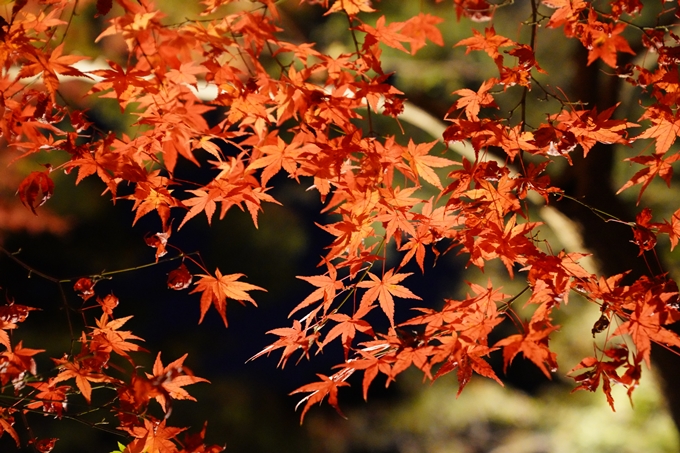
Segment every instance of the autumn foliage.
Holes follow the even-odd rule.
[[[553,312],[568,308],[569,297],[575,293],[600,307],[601,318],[591,320],[598,346],[569,372],[578,389],[603,391],[613,409],[612,384],[621,384],[632,394],[651,360],[652,342],[680,352],[680,337],[667,327],[680,318],[677,284],[666,274],[653,271],[630,282],[626,275],[598,275],[581,264],[588,252],[546,247],[543,223],[529,207],[571,196],[564,189],[552,185],[549,173],[556,162],[571,164],[573,155],[588,157],[597,143],[629,146],[629,161],[640,169],[619,190],[639,189],[640,197],[657,176],[670,185],[680,122],[678,111],[680,40],[670,26],[678,14],[667,1],[651,23],[642,23],[642,1],[532,0],[532,16],[522,25],[532,36],[526,43],[497,34],[492,21],[497,5],[481,0],[453,0],[460,23],[484,22],[460,42],[445,43],[439,28],[446,25],[421,2],[421,12],[403,22],[388,22],[374,0],[302,0],[298,8],[314,8],[345,17],[353,50],[335,56],[324,53],[312,43],[286,41],[276,1],[202,0],[203,13],[180,23],[167,23],[161,10],[149,0],[97,0],[96,13],[106,25],[95,41],[113,40],[126,51],[119,61],[98,61],[93,69],[76,50],[65,51],[64,37],[74,14],[87,14],[86,2],[20,0],[4,6],[0,20],[0,85],[2,150],[13,170],[20,159],[38,162],[16,187],[18,199],[37,216],[58,188],[50,176],[55,170],[72,174],[75,185],[87,178],[100,179],[104,196],[135,211],[134,223],[144,216],[158,217],[158,229],[142,238],[151,248],[148,261],[179,260],[168,276],[168,288],[199,295],[200,322],[213,307],[226,325],[228,303],[252,304],[268,282],[249,283],[243,274],[227,274],[204,263],[197,252],[174,247],[172,233],[189,222],[214,221],[235,207],[248,213],[257,228],[259,213],[276,200],[276,183],[282,174],[317,194],[328,240],[315,275],[298,277],[311,285],[309,295],[290,308],[290,321],[271,331],[272,343],[252,357],[278,353],[280,366],[311,356],[334,342],[343,347],[334,372],[299,388],[302,419],[314,404],[325,400],[340,412],[338,392],[353,374],[361,375],[364,399],[378,376],[388,385],[410,366],[421,370],[426,380],[435,380],[455,371],[460,393],[475,373],[504,385],[489,361],[490,354],[501,354],[505,369],[521,355],[549,377],[558,370],[549,339],[559,333]],[[190,357],[165,358],[124,326],[130,317],[116,316],[117,296],[100,292],[96,284],[105,274],[62,280],[38,273],[63,288],[63,304],[79,314],[72,331],[73,348],[53,355],[54,368],[38,370],[33,357],[47,346],[13,341],[12,332],[22,327],[33,308],[10,300],[0,308],[0,383],[15,402],[0,406],[0,434],[48,453],[55,445],[55,439],[20,439],[16,427],[21,414],[33,410],[61,418],[70,415],[69,400],[82,397],[89,403],[95,392],[108,392],[109,402],[101,409],[114,413],[119,429],[130,435],[121,450],[127,453],[218,452],[223,447],[204,444],[205,430],[183,438],[185,428],[171,426],[170,409],[174,400],[192,399],[185,386],[207,381],[189,371]],[[437,141],[421,143],[402,135],[384,135],[376,118],[385,115],[397,124],[409,98],[392,84],[380,58],[386,46],[411,55],[430,45],[460,46],[467,53],[484,52],[498,71],[478,87],[455,90],[447,116],[443,144],[466,143],[474,158],[456,157]],[[588,50],[586,65],[601,64],[642,94],[640,118],[619,118],[614,104],[602,110],[570,98],[560,87],[541,83],[538,77],[550,77],[536,59],[538,29],[556,29]],[[446,254],[463,255],[468,265],[481,268],[498,259],[510,277],[527,282],[522,294],[504,294],[495,278],[470,283],[466,297],[424,302],[409,282],[411,265],[427,276],[429,262]],[[60,91],[66,77],[89,83],[88,97],[114,99],[122,111],[136,117],[136,135],[117,134],[96,126],[86,112],[65,101]],[[608,219],[626,224],[641,256],[653,256],[658,236],[667,236],[673,249],[680,239],[680,207],[670,219],[656,218],[646,206],[635,219]],[[541,125],[526,122],[527,96],[555,99],[562,108],[543,112]],[[174,178],[181,159],[211,170],[209,182]],[[515,92],[523,99],[512,112],[499,112],[496,99]],[[136,365],[143,354],[156,356],[152,370],[145,371]],[[644,63],[617,64],[623,54],[644,55]],[[404,298],[423,306],[406,312],[399,307]],[[517,303],[532,308],[529,319],[517,316]],[[495,329],[507,319],[516,325],[512,334]],[[21,256],[2,249],[5,256],[22,266]],[[213,127],[204,117],[208,111],[220,117]]]

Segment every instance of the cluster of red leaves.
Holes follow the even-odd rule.
[[[80,335],[80,353],[67,352],[61,358],[53,359],[54,368],[39,371],[33,356],[45,350],[24,348],[21,341],[13,345],[9,333],[25,320],[33,308],[13,303],[0,307],[0,343],[5,349],[0,355],[0,381],[4,392],[10,392],[22,403],[0,408],[0,433],[7,432],[20,446],[20,438],[14,427],[14,413],[30,411],[51,415],[59,419],[67,415],[78,418],[78,413],[69,410],[68,403],[79,395],[90,405],[94,390],[104,395],[108,392],[110,401],[100,407],[110,407],[109,411],[118,419],[120,429],[129,433],[135,439],[125,447],[125,452],[176,453],[220,452],[223,448],[193,441],[183,443],[174,438],[187,428],[165,427],[173,400],[196,400],[182,387],[207,380],[194,376],[184,364],[186,354],[164,367],[158,353],[151,373],[138,374],[140,353],[148,352],[138,344],[141,338],[121,328],[132,316],[114,318],[113,311],[119,300],[112,294],[96,297],[94,280],[86,277],[75,281],[74,290],[85,301],[96,298],[97,305],[82,308],[98,308],[103,312],[92,327]],[[58,438],[28,440],[41,452],[50,452]],[[149,403],[152,399],[157,401],[166,417],[161,420],[154,417],[149,409]],[[205,427],[200,436],[205,437]]]
[[[0,53],[0,67],[18,66],[16,77],[4,70],[0,83],[5,114],[0,123],[3,139],[23,157],[42,151],[57,151],[68,160],[57,168],[77,172],[76,183],[92,175],[100,179],[114,199],[132,200],[135,220],[156,211],[163,231],[146,238],[158,258],[166,254],[174,212],[183,216],[178,228],[205,212],[209,224],[219,206],[221,219],[233,207],[248,211],[256,227],[263,204],[277,202],[270,193],[274,176],[281,173],[317,191],[331,222],[319,226],[332,237],[318,275],[301,277],[316,288],[291,311],[292,325],[269,332],[279,338],[254,357],[280,350],[282,367],[298,351],[304,356],[340,340],[345,354],[335,373],[292,393],[306,393],[302,415],[325,398],[338,408],[338,391],[355,372],[363,372],[363,394],[380,373],[388,384],[412,364],[433,380],[456,370],[461,391],[474,373],[502,382],[486,360],[493,351],[501,350],[506,368],[520,352],[550,377],[558,365],[548,340],[558,327],[552,321],[552,311],[564,307],[573,290],[603,307],[594,332],[616,317],[619,328],[607,334],[606,345],[627,334],[635,347],[609,346],[599,356],[586,359],[574,369],[579,388],[595,390],[601,380],[608,399],[611,379],[633,390],[639,379],[641,362],[649,363],[651,341],[680,348],[680,340],[664,327],[677,319],[677,287],[665,276],[639,279],[631,285],[622,285],[620,276],[604,279],[583,269],[579,253],[545,253],[536,238],[542,223],[529,220],[527,199],[531,191],[546,199],[562,190],[552,186],[545,170],[555,157],[566,157],[580,146],[585,157],[596,143],[628,145],[638,139],[654,139],[656,153],[629,159],[645,166],[622,189],[642,183],[642,192],[657,174],[669,184],[677,154],[670,150],[679,130],[678,109],[677,36],[662,28],[640,30],[640,42],[659,56],[655,70],[632,65],[617,67],[617,54],[633,52],[622,34],[630,22],[619,21],[620,14],[637,15],[643,6],[637,1],[612,0],[609,13],[598,12],[586,1],[544,0],[546,27],[563,29],[566,37],[576,39],[589,50],[588,64],[600,59],[654,99],[638,121],[651,123],[635,138],[628,131],[639,124],[612,118],[614,109],[576,108],[564,99],[562,111],[547,113],[547,121],[533,128],[514,118],[491,118],[483,112],[496,106],[495,97],[509,90],[530,90],[540,68],[533,47],[497,34],[492,25],[455,45],[490,55],[499,75],[483,82],[479,90],[461,89],[447,116],[446,142],[470,141],[477,159],[453,162],[431,143],[403,143],[373,131],[372,115],[400,116],[405,102],[401,92],[389,83],[381,62],[382,45],[413,55],[429,41],[443,45],[438,18],[424,12],[403,22],[388,22],[368,0],[308,1],[326,7],[325,14],[345,14],[355,50],[331,57],[308,43],[298,44],[282,39],[276,3],[268,0],[212,18],[165,25],[164,16],[150,0],[119,0],[115,16],[106,0],[96,4],[109,25],[96,40],[116,40],[127,49],[127,68],[109,60],[107,69],[82,72],[74,67],[83,57],[64,54],[64,45],[52,45],[53,30],[62,26],[67,2],[49,2],[35,15],[19,1],[0,25],[7,52]],[[58,375],[29,385],[38,408],[61,416],[69,394],[76,391],[89,401],[93,384],[116,390],[120,426],[135,438],[125,451],[175,452],[178,429],[145,414],[150,400],[155,399],[166,413],[171,399],[191,399],[181,386],[201,381],[183,368],[183,357],[164,368],[158,355],[152,374],[133,374],[127,382],[107,372],[112,355],[134,364],[129,352],[141,352],[134,335],[120,329],[128,318],[113,318],[114,300],[111,295],[98,300],[104,313],[80,339],[83,351],[56,360]],[[498,258],[511,277],[521,272],[532,292],[526,303],[535,308],[529,321],[517,323],[519,332],[491,344],[488,336],[504,319],[512,317],[511,298],[492,285],[470,284],[472,293],[462,300],[446,300],[442,309],[420,308],[402,323],[396,315],[401,299],[420,299],[404,283],[411,274],[401,270],[413,260],[424,273],[427,253],[435,256],[453,250],[468,257],[468,264],[483,269],[488,262]],[[137,115],[136,135],[93,134],[84,112],[58,105],[59,75],[96,79],[88,94],[116,100],[122,110]],[[201,319],[213,304],[226,324],[226,299],[255,303],[247,291],[262,289],[239,280],[241,274],[222,275],[218,268],[213,275],[204,270],[192,292],[200,292]],[[19,391],[36,371],[32,356],[40,351],[13,346],[4,333],[0,377]],[[653,223],[647,210],[630,226],[642,251],[650,250],[657,233],[668,233],[674,247],[680,234],[680,209],[669,222]],[[55,190],[47,172],[32,172],[18,189],[22,201],[34,212]],[[481,21],[493,19],[493,7],[484,0],[454,0],[458,15]],[[212,169],[214,178],[199,183],[174,178],[179,159]],[[190,287],[193,278],[184,266],[170,273],[168,285],[175,290]],[[521,174],[484,157],[491,149],[523,163]],[[217,95],[205,102],[195,94],[199,81],[214,89]],[[229,0],[204,0],[204,16],[210,16]],[[3,409],[0,426],[13,436],[10,409]],[[394,243],[400,262],[388,268],[386,251]],[[76,288],[85,299],[95,294],[87,279]],[[202,115],[215,110],[221,120],[211,128]],[[21,80],[38,75],[48,93]],[[424,184],[436,188],[437,197],[422,196]],[[17,321],[6,320],[1,332],[14,328]],[[265,60],[278,63],[275,71],[266,66]],[[55,385],[74,379],[75,386]],[[525,154],[536,162],[524,165]],[[439,169],[456,166],[447,175]]]

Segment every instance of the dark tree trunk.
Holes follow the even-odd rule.
[[[554,206],[580,225],[584,243],[595,256],[602,273],[609,276],[631,270],[628,279],[633,280],[643,275],[659,274],[663,269],[649,268],[647,262],[640,256],[638,247],[631,242],[633,235],[630,227],[618,222],[606,222],[586,207],[564,198]],[[573,165],[556,178],[555,185],[564,189],[567,194],[592,207],[599,209],[625,221],[633,221],[636,214],[636,207],[624,203],[621,198],[616,196],[612,181],[612,171],[614,160],[614,148],[609,145],[598,144],[591,150],[586,159],[572,152]],[[620,79],[603,73],[596,63],[579,72],[572,91],[577,99],[587,104],[587,109],[597,106],[599,111],[617,104],[620,87]],[[680,356],[654,344],[652,355],[652,360],[661,379],[666,402],[678,430],[680,430],[680,387],[676,383],[680,366]],[[585,67],[586,50],[581,48],[577,56],[579,68]],[[656,260],[650,261],[649,265],[658,266]],[[679,334],[680,330],[677,326],[670,326]]]

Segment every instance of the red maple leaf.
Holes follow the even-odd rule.
[[[85,56],[67,55],[62,55],[65,43],[63,42],[49,53],[49,59],[47,59],[44,53],[36,52],[27,52],[24,56],[32,63],[22,66],[17,78],[31,77],[42,73],[43,80],[54,102],[56,98],[56,92],[59,87],[58,74],[73,76],[90,78],[89,76],[70,66],[79,61],[90,58]]]
[[[35,171],[30,173],[21,183],[17,191],[19,195],[21,202],[35,214],[37,215],[35,209],[45,203],[52,195],[54,191],[54,183],[49,176],[49,169],[41,172]]]
[[[363,296],[360,303],[360,310],[369,306],[378,298],[380,306],[383,311],[387,316],[392,327],[394,327],[394,303],[393,296],[397,297],[415,299],[422,299],[414,294],[406,287],[397,284],[413,273],[402,273],[394,274],[394,269],[390,269],[383,275],[382,279],[370,272],[367,274],[372,281],[364,281],[357,283],[357,287],[369,288]]]
[[[412,17],[406,21],[404,26],[401,30],[401,34],[410,38],[410,44],[411,54],[414,55],[420,49],[426,45],[426,39],[440,46],[444,45],[442,34],[436,26],[436,25],[445,21],[442,18],[426,14],[421,11],[417,16]]]
[[[587,64],[589,65],[599,58],[608,65],[613,68],[617,68],[616,59],[616,52],[623,52],[635,55],[635,53],[630,47],[627,40],[620,35],[628,26],[624,23],[620,22],[615,25],[608,23],[603,23],[597,20],[597,13],[591,9],[589,13],[588,22],[588,26],[581,40],[585,47],[589,49],[588,59]]]
[[[151,381],[152,385],[161,392],[155,392],[154,397],[161,406],[164,412],[168,413],[168,399],[197,401],[182,387],[201,382],[209,382],[208,380],[193,375],[190,370],[183,365],[188,353],[164,367],[160,359],[161,353],[159,352],[154,363],[153,370],[153,374],[146,373],[146,377]]]
[[[651,138],[655,139],[656,150],[655,154],[665,154],[670,148],[680,133],[680,117],[678,117],[678,112],[673,113],[667,105],[655,104],[645,109],[644,114],[640,117],[640,121],[647,119],[651,120],[652,125],[635,138],[640,139]]]
[[[45,414],[54,414],[60,419],[67,406],[67,398],[66,393],[72,388],[69,386],[55,386],[55,381],[51,379],[46,382],[29,383],[28,385],[36,389],[37,393],[31,397],[37,399],[26,406],[29,408],[36,409],[41,408]]]
[[[15,388],[23,386],[23,380],[28,374],[35,375],[37,372],[36,363],[32,356],[45,350],[37,349],[24,348],[20,340],[13,350],[0,353],[0,383],[5,386],[10,382],[14,383]]]
[[[410,37],[400,33],[401,29],[405,26],[405,23],[399,22],[392,22],[385,26],[386,16],[381,16],[376,22],[375,28],[374,28],[366,24],[359,25],[358,29],[368,34],[363,44],[365,48],[369,48],[372,45],[379,42],[393,48],[400,50],[404,52],[408,52],[406,48],[400,43],[405,42],[412,42]]]
[[[421,177],[426,181],[438,188],[442,188],[440,180],[432,168],[443,168],[455,164],[455,162],[445,158],[428,154],[437,141],[428,143],[416,144],[410,139],[407,148],[403,154],[415,176]]]
[[[662,154],[655,153],[649,156],[639,156],[625,159],[625,160],[641,164],[647,167],[640,170],[617,191],[617,194],[628,188],[638,184],[642,184],[637,201],[639,203],[644,192],[655,177],[658,176],[664,180],[670,188],[671,179],[673,174],[672,164],[676,161],[680,159],[680,154],[675,154],[665,158]]]
[[[328,318],[339,323],[329,331],[321,345],[321,347],[325,346],[339,336],[341,337],[341,341],[345,352],[345,358],[346,360],[353,340],[357,331],[373,336],[374,335],[372,327],[367,321],[362,319],[366,314],[372,310],[376,306],[366,306],[361,308],[351,317],[341,313],[330,314]]]
[[[556,356],[548,347],[549,336],[552,331],[556,330],[559,326],[550,325],[549,321],[541,317],[541,310],[540,308],[535,312],[531,321],[525,328],[525,332],[521,334],[512,335],[497,342],[494,347],[503,347],[504,365],[505,371],[518,353],[522,352],[524,357],[530,360],[550,379],[552,374],[557,368]]]
[[[216,269],[214,277],[210,275],[198,274],[196,276],[201,278],[195,283],[196,287],[190,293],[201,292],[200,308],[201,312],[199,324],[202,322],[205,315],[211,304],[214,305],[223,320],[225,327],[228,325],[226,317],[226,309],[227,299],[237,300],[244,305],[243,301],[249,302],[256,306],[256,302],[248,295],[247,291],[255,290],[266,291],[265,289],[245,282],[237,281],[245,274],[234,274],[222,275],[219,269]]]
[[[140,453],[144,452],[153,453],[177,453],[177,447],[173,441],[178,434],[186,430],[186,428],[166,427],[166,420],[159,422],[147,419],[144,419],[144,426],[138,426],[130,428],[121,428],[137,439],[131,443],[126,447],[125,452],[134,453]]]
[[[97,371],[93,370],[84,362],[74,361],[70,361],[66,359],[52,359],[58,367],[59,373],[52,381],[53,384],[74,378],[76,385],[87,402],[91,402],[92,387],[90,382],[98,383],[105,382],[116,382],[116,379],[110,377]]]
[[[18,449],[20,446],[20,440],[18,434],[13,426],[15,421],[13,416],[11,414],[17,410],[10,407],[0,407],[0,436],[6,432],[13,438]]]
[[[300,404],[305,403],[301,416],[300,423],[302,423],[305,415],[309,409],[313,404],[322,402],[328,395],[328,403],[342,416],[344,416],[339,408],[338,403],[337,395],[339,387],[345,386],[349,386],[348,382],[334,380],[322,374],[316,374],[322,381],[304,385],[289,394],[304,393],[311,393],[305,397],[297,404],[296,409]]]
[[[323,305],[325,309],[329,307],[336,295],[337,291],[345,289],[342,280],[337,280],[337,270],[330,262],[326,262],[328,269],[328,275],[306,276],[298,276],[296,277],[318,287],[289,313],[289,317],[299,310],[310,305],[319,300],[323,300]]]
[[[335,2],[328,10],[325,14],[326,15],[330,14],[334,12],[345,11],[348,15],[353,16],[357,15],[360,12],[372,12],[376,11],[370,6],[372,1],[368,0],[335,0]]]
[[[492,78],[484,82],[477,92],[475,92],[469,89],[462,89],[455,91],[452,93],[461,96],[454,105],[454,108],[458,109],[465,108],[466,117],[470,120],[478,120],[478,114],[481,107],[492,107],[499,108],[495,102],[494,97],[487,92],[497,83],[496,79]]]
[[[516,43],[510,39],[496,34],[494,27],[485,28],[484,35],[474,29],[472,30],[474,35],[473,37],[467,38],[460,41],[454,46],[467,46],[466,53],[476,50],[483,50],[493,59],[500,57],[499,48],[516,45]]]
[[[109,352],[113,351],[121,356],[131,360],[127,352],[130,351],[147,351],[139,345],[129,342],[139,340],[143,341],[143,339],[134,335],[129,331],[122,331],[117,330],[133,317],[131,316],[109,320],[109,314],[105,313],[96,322],[97,327],[92,329],[92,343],[96,343],[98,347],[97,350]]]

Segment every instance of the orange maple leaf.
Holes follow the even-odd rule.
[[[370,0],[336,0],[335,2],[328,10],[324,15],[326,15],[344,10],[348,15],[353,16],[357,15],[360,12],[374,12],[375,10],[370,6],[371,4]]]
[[[14,421],[14,417],[10,414],[16,409],[0,407],[0,436],[6,432],[13,438],[18,448],[20,447],[20,440],[17,432],[13,427]]]
[[[119,331],[118,329],[124,325],[132,316],[109,320],[109,315],[105,312],[100,319],[96,320],[97,327],[93,328],[92,337],[92,342],[102,346],[106,352],[112,351],[130,360],[130,358],[126,351],[147,351],[139,345],[130,342],[127,340],[139,340],[143,341],[143,339],[134,335],[129,331]]]
[[[540,317],[542,312],[539,308],[534,314],[533,318],[526,328],[523,334],[512,335],[497,342],[494,346],[494,348],[503,346],[504,366],[505,371],[518,353],[522,352],[524,356],[533,362],[545,375],[549,379],[551,379],[551,373],[557,369],[556,354],[549,350],[549,336],[551,332],[559,328],[559,326],[551,325],[549,319]]]
[[[344,417],[338,405],[337,393],[339,387],[345,386],[349,386],[348,382],[334,380],[322,374],[316,374],[322,381],[304,385],[289,394],[312,392],[305,397],[296,405],[296,409],[301,403],[306,403],[302,412],[300,422],[302,424],[305,415],[311,406],[315,403],[321,403],[326,396],[328,396],[328,402],[340,415]]]
[[[94,371],[80,362],[71,362],[66,359],[52,359],[57,365],[60,371],[58,375],[52,380],[52,384],[54,384],[74,378],[76,385],[87,402],[91,402],[92,387],[90,382],[100,383],[101,382],[115,382],[116,379]]]
[[[36,363],[32,356],[45,350],[37,349],[23,348],[22,341],[19,342],[12,351],[5,351],[0,354],[0,384],[7,385],[10,381],[16,386],[22,386],[27,373],[34,375],[37,373]]]
[[[411,39],[410,43],[411,53],[413,55],[420,49],[426,45],[426,39],[440,46],[444,45],[443,37],[436,25],[445,21],[441,18],[420,12],[419,15],[411,18],[406,21],[401,33]]]
[[[136,453],[177,453],[177,447],[172,440],[180,433],[186,430],[186,428],[170,427],[166,427],[166,419],[160,422],[144,419],[144,427],[138,426],[130,428],[122,428],[137,439],[126,447],[125,452]]]
[[[317,288],[290,312],[289,317],[299,310],[319,300],[323,299],[323,303],[325,310],[329,307],[336,295],[336,292],[345,288],[342,280],[338,281],[336,268],[329,262],[327,262],[328,270],[328,275],[304,276],[297,276],[297,278],[305,281],[317,287]]]
[[[371,45],[379,42],[388,46],[408,53],[407,49],[400,43],[405,42],[412,42],[411,38],[399,32],[406,24],[402,22],[392,22],[385,26],[386,16],[381,16],[376,22],[375,29],[369,25],[363,24],[357,28],[363,31],[368,35],[364,43],[364,47],[366,48]]]
[[[64,44],[63,42],[51,52],[48,60],[43,53],[37,53],[30,52],[25,54],[25,58],[32,62],[23,66],[18,74],[18,78],[30,77],[38,74],[43,73],[42,77],[54,103],[57,89],[59,88],[59,83],[57,74],[90,78],[89,76],[74,68],[71,65],[85,59],[90,59],[86,56],[62,55]]]
[[[428,154],[437,141],[415,145],[410,138],[408,146],[403,156],[409,163],[412,171],[418,176],[438,188],[442,189],[441,183],[433,168],[443,168],[455,164],[455,162],[445,158]]]
[[[619,36],[625,29],[627,25],[621,22],[614,25],[597,21],[597,13],[591,8],[588,19],[588,26],[584,35],[581,39],[583,43],[589,50],[587,65],[589,65],[599,58],[605,63],[611,67],[616,68],[617,51],[628,53],[633,55],[637,54],[630,47],[627,40],[623,37]]]
[[[339,322],[327,334],[321,346],[325,346],[340,335],[345,353],[345,359],[347,359],[350,348],[357,331],[373,336],[373,330],[370,324],[362,318],[376,306],[364,306],[357,311],[352,317],[341,313],[330,314],[328,318],[334,321]]]
[[[473,120],[478,120],[478,114],[481,107],[498,107],[494,100],[494,97],[487,92],[498,82],[494,77],[485,81],[477,92],[467,89],[463,89],[455,91],[451,94],[457,94],[462,97],[456,101],[455,107],[456,109],[465,108],[465,112],[468,119]]]
[[[188,354],[188,353],[164,367],[160,359],[161,353],[159,352],[154,363],[153,370],[153,374],[145,373],[155,387],[159,387],[164,391],[153,396],[161,406],[164,412],[168,412],[168,397],[177,400],[186,400],[197,401],[182,387],[201,382],[210,382],[206,379],[194,376],[187,368],[182,365]]]
[[[652,121],[652,125],[642,133],[635,138],[637,139],[652,138],[656,140],[656,149],[655,154],[663,154],[667,152],[673,144],[680,133],[680,119],[677,113],[673,113],[669,107],[664,105],[653,105],[646,109],[644,114],[640,118],[640,120],[648,119]]]
[[[216,268],[215,277],[203,274],[195,275],[202,278],[195,283],[196,287],[190,293],[202,292],[200,304],[201,316],[200,314],[199,325],[202,321],[211,304],[213,304],[221,316],[226,327],[228,325],[226,317],[226,300],[229,299],[237,300],[244,305],[243,301],[247,301],[257,306],[256,302],[248,295],[247,291],[256,290],[266,291],[265,289],[248,283],[236,281],[245,274],[236,274],[222,275],[219,269]]]
[[[474,36],[469,38],[463,39],[453,46],[467,46],[466,53],[467,54],[475,50],[484,50],[491,58],[495,59],[500,56],[498,49],[501,47],[512,46],[516,44],[515,42],[508,38],[496,34],[494,27],[492,26],[485,29],[484,36],[478,30],[472,29]]]
[[[372,281],[364,281],[357,283],[357,287],[368,288],[360,302],[360,310],[370,305],[378,298],[380,306],[389,319],[392,327],[394,327],[394,301],[392,296],[403,298],[417,299],[421,301],[421,298],[413,293],[405,287],[397,284],[413,273],[402,273],[394,274],[394,269],[391,269],[383,275],[382,279],[369,271],[368,275]]]

